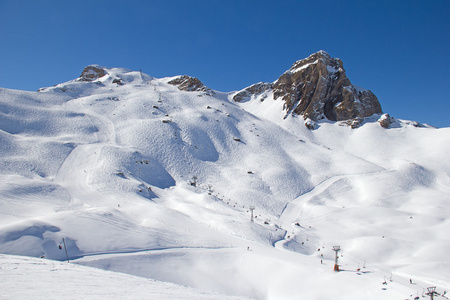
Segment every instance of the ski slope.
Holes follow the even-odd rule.
[[[448,257],[450,221],[450,128],[415,127],[413,122],[398,120],[387,130],[376,122],[379,116],[368,117],[360,128],[353,129],[341,123],[319,122],[317,130],[309,131],[300,117],[283,118],[282,103],[272,100],[269,93],[239,104],[232,101],[233,92],[182,91],[167,82],[175,78],[159,78],[121,68],[104,68],[108,74],[91,82],[74,80],[34,92],[0,89],[0,253],[36,257],[59,261],[66,260],[65,251],[59,249],[64,239],[71,263],[163,281],[230,296],[271,299],[415,299],[429,286],[436,286],[439,293],[450,290],[450,261]],[[339,260],[342,272],[333,272],[335,245],[340,245],[343,251]],[[255,220],[250,222],[250,206],[255,207]],[[141,282],[139,278],[127,277],[127,281]],[[122,85],[112,82],[120,77]],[[64,268],[78,268],[64,263]],[[166,298],[180,298],[169,293]]]
[[[201,291],[173,284],[112,272],[61,262],[35,258],[9,255],[0,255],[0,279],[2,286],[0,293],[1,299],[187,299],[217,299],[245,299],[236,297],[229,297],[215,293]]]

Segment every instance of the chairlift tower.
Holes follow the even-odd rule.
[[[340,270],[339,271],[338,258],[339,258],[338,253],[341,250],[340,246],[333,246],[333,251],[335,251],[335,260],[334,271],[339,272]]]
[[[62,239],[63,243],[66,256],[68,264],[69,263],[70,263],[68,255],[67,248],[65,242],[65,238],[63,237]]]
[[[436,289],[436,287],[428,287],[427,289],[428,291],[429,292],[425,294],[428,295],[429,295],[431,300],[435,299],[434,298],[434,295],[440,295],[435,291]]]
[[[255,206],[250,206],[249,208],[251,212],[251,222],[254,222],[254,216],[253,212],[255,208]]]

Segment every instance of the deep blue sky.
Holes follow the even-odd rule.
[[[342,59],[348,76],[352,83],[371,90],[377,95],[384,111],[397,118],[414,120],[440,127],[450,127],[450,16],[450,0],[416,0],[293,1],[214,1],[190,1],[77,0],[70,1],[0,0],[0,87],[25,90],[32,90],[70,80],[79,76],[84,66],[94,63],[110,67],[123,67],[144,72],[155,77],[161,77],[185,74],[197,77],[210,88],[221,91],[238,90],[260,81],[273,82],[296,61],[322,49],[331,55]]]

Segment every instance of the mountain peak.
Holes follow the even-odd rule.
[[[314,54],[319,54],[325,56],[329,56],[327,57],[331,56],[324,50],[320,50]]]
[[[284,108],[287,114],[302,115],[305,120],[312,120],[307,124],[314,124],[315,121],[325,118],[332,121],[340,121],[367,117],[377,113],[382,113],[381,106],[377,98],[371,91],[359,88],[351,84],[350,80],[346,76],[342,61],[338,58],[333,58],[326,52],[321,50],[302,60],[296,61],[289,70],[282,75],[273,85],[274,93],[274,100],[280,98],[285,101]]]
[[[80,78],[81,81],[93,81],[104,76],[108,74],[104,67],[99,65],[93,64],[85,67],[82,72],[79,78]]]
[[[294,63],[288,71],[289,72],[296,72],[306,68],[311,65],[323,64],[330,67],[335,70],[343,69],[343,65],[342,61],[338,58],[332,58],[326,51],[322,50],[312,54],[308,57],[304,59],[299,60]]]
[[[268,96],[267,91],[273,91],[273,100],[280,98],[284,102],[285,118],[290,115],[300,115],[304,118],[306,127],[313,129],[317,120],[326,119],[333,121],[358,120],[373,115],[382,113],[381,106],[376,96],[370,91],[351,84],[345,73],[342,61],[338,58],[333,58],[323,49],[306,58],[297,61],[273,83],[261,83],[253,85],[235,94],[232,99],[237,102],[243,102],[258,97],[262,103]]]

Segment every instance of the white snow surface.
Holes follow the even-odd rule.
[[[56,261],[36,258],[0,254],[0,281],[2,285],[0,292],[0,299],[83,299],[179,299],[190,300],[194,299],[215,300],[230,300],[245,299],[240,297],[231,297],[212,292],[206,292],[174,284],[108,271]]]
[[[284,118],[281,100],[274,101],[270,92],[242,103],[233,103],[231,93],[186,92],[168,84],[169,78],[158,78],[121,68],[105,68],[108,74],[91,82],[75,80],[34,92],[0,89],[0,253],[45,258],[39,259],[0,255],[1,290],[7,299],[35,298],[35,285],[41,278],[51,281],[53,269],[65,276],[77,276],[79,284],[88,286],[72,298],[119,298],[127,295],[120,282],[128,283],[136,298],[145,298],[145,291],[159,293],[152,299],[223,299],[223,295],[265,299],[413,299],[432,285],[440,293],[450,289],[450,160],[450,128],[416,128],[413,122],[397,120],[386,130],[377,123],[379,116],[368,117],[360,128],[352,129],[339,123],[319,121],[313,131],[307,129],[301,116]],[[339,262],[341,272],[333,272],[336,244],[341,247]],[[208,293],[152,281],[148,278],[212,292]],[[128,274],[133,276],[86,269],[80,265]],[[39,297],[58,298],[41,288]],[[254,222],[250,221],[250,207],[254,207]],[[120,77],[123,86],[111,82]],[[64,245],[71,264],[59,262],[67,259]]]

